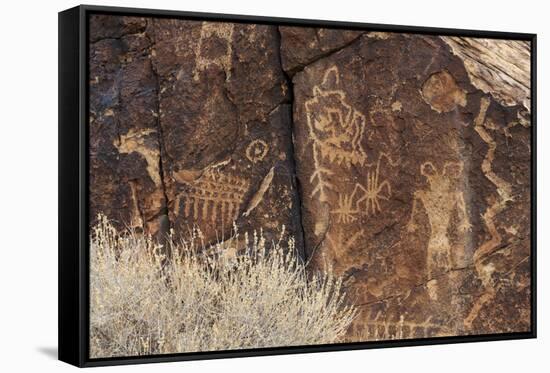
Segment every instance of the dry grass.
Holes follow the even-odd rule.
[[[190,241],[170,244],[171,260],[164,257],[160,246],[147,237],[129,232],[119,233],[103,215],[91,235],[90,291],[91,357],[133,356],[147,354],[156,354],[332,343],[341,339],[357,312],[355,308],[345,304],[341,281],[329,273],[307,275],[303,264],[295,258],[293,239],[267,244],[260,234],[240,240],[237,234],[231,242],[237,247],[245,247],[244,252],[237,256],[206,255],[198,231]],[[213,248],[213,251],[227,251],[227,243]]]

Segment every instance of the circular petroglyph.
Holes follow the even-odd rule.
[[[246,156],[251,162],[256,163],[262,161],[266,156],[269,150],[268,144],[262,140],[258,139],[251,142],[248,146],[246,150]]]

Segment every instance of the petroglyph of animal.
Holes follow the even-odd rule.
[[[176,209],[177,213],[183,212],[184,217],[191,219],[196,222],[205,222],[213,224],[221,224],[222,227],[228,227],[236,220],[245,195],[249,188],[249,182],[239,177],[224,174],[217,170],[209,169],[196,179],[186,180],[179,180],[183,182],[183,191],[177,196],[176,203]]]
[[[359,209],[357,205],[357,201],[355,201],[356,195],[358,189],[358,185],[356,185],[351,194],[341,193],[338,197],[338,208],[331,211],[331,213],[336,215],[339,223],[350,223],[356,221],[357,217],[357,214],[359,214]]]
[[[391,166],[396,166],[398,162],[393,162],[387,154],[381,153],[379,157],[374,170],[368,170],[366,187],[360,183],[356,184],[351,194],[339,194],[338,207],[330,213],[337,215],[339,223],[349,223],[356,220],[358,214],[364,213],[365,215],[376,214],[382,211],[380,203],[381,199],[387,201],[391,196],[391,183],[387,180],[380,182],[380,167],[382,158],[386,158]]]
[[[328,201],[326,191],[335,187],[325,178],[332,174],[331,170],[322,164],[324,160],[331,164],[342,165],[348,168],[352,165],[363,165],[366,161],[367,157],[361,145],[364,133],[365,121],[365,116],[349,104],[345,92],[339,88],[339,72],[337,67],[333,66],[326,71],[321,84],[313,86],[313,97],[305,102],[308,129],[310,137],[313,142],[312,146],[313,150],[314,171],[310,178],[310,182],[317,183],[311,195],[312,197],[319,193],[319,199],[323,202]]]
[[[202,22],[201,31],[196,51],[195,65],[193,79],[199,80],[199,73],[203,71],[211,65],[215,65],[223,69],[226,75],[226,79],[230,78],[232,63],[232,41],[234,26],[232,23],[210,22]],[[213,50],[215,44],[215,48],[225,48],[222,52]]]
[[[376,214],[377,212],[381,212],[380,200],[388,200],[391,196],[391,186],[388,180],[385,180],[379,183],[380,165],[382,157],[386,157],[391,165],[394,166],[397,164],[392,162],[390,158],[384,153],[382,153],[377,161],[375,171],[367,171],[367,188],[363,187],[361,184],[357,184],[363,193],[362,197],[356,202],[359,207],[364,201],[364,209],[366,214],[369,215],[369,213]]]
[[[431,231],[427,251],[427,261],[428,275],[430,279],[435,273],[447,270],[451,267],[451,248],[447,233],[452,213],[457,209],[461,215],[461,223],[459,227],[461,231],[469,231],[471,227],[462,191],[456,189],[457,179],[461,174],[463,169],[463,164],[456,162],[446,162],[442,168],[442,172],[438,172],[432,162],[425,162],[420,167],[421,174],[428,180],[428,189],[418,190],[414,193],[411,215],[408,227],[408,231],[414,231],[417,227],[415,220],[419,201],[423,206],[429,218]]]

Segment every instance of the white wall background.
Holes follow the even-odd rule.
[[[57,345],[57,12],[79,4],[75,1],[12,1],[2,2],[0,29],[0,178],[0,370],[6,372],[29,371],[67,371],[74,368],[55,360]],[[360,1],[354,0],[321,1],[273,0],[268,2],[237,0],[168,1],[122,0],[103,1],[91,0],[94,4],[226,13],[442,27],[495,30],[538,33],[538,149],[538,207],[539,217],[538,258],[539,336],[537,340],[514,341],[313,354],[133,366],[110,368],[119,371],[137,371],[238,372],[291,371],[340,372],[348,370],[370,372],[393,371],[453,372],[484,371],[498,372],[541,371],[550,367],[549,323],[546,318],[549,308],[549,274],[547,248],[550,238],[545,225],[550,218],[549,171],[546,162],[550,162],[550,136],[547,128],[550,76],[545,67],[550,66],[550,24],[544,1],[466,0],[447,1],[393,0]]]

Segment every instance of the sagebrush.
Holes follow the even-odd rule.
[[[261,233],[250,237],[246,233],[240,241],[238,233],[229,241],[234,250],[230,250],[226,243],[207,248],[201,242],[200,231],[195,231],[191,239],[176,243],[170,239],[166,249],[147,236],[130,232],[118,232],[105,216],[99,216],[97,225],[92,229],[90,251],[90,355],[95,358],[100,357],[126,356],[299,345],[325,344],[338,341],[344,334],[357,313],[356,308],[345,303],[341,280],[335,277],[329,269],[326,273],[308,274],[304,265],[294,253],[294,242],[292,238],[268,244]],[[238,249],[239,255],[220,255]],[[163,252],[171,253],[168,258]]]

